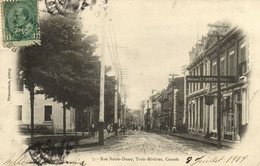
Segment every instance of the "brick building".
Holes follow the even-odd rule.
[[[249,110],[249,105],[248,100],[249,96],[248,91],[250,68],[249,61],[248,40],[247,36],[240,28],[228,26],[230,28],[221,28],[217,29],[218,33],[222,35],[219,42],[216,42],[216,37],[211,36],[203,37],[202,38],[190,52],[190,63],[187,67],[190,76],[191,75],[217,76],[217,56],[220,56],[220,76],[235,76],[235,83],[221,83],[221,129],[222,133],[221,135],[222,139],[235,140],[239,140],[244,130],[248,124]],[[186,98],[187,106],[187,116],[188,132],[204,136],[217,137],[217,83],[188,83],[189,87],[189,92]]]

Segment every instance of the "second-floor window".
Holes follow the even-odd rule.
[[[242,43],[244,44],[241,44],[239,51],[239,55],[238,59],[239,57],[238,62],[239,60],[238,66],[239,72],[239,76],[243,76],[247,71],[247,66],[248,68],[247,63],[247,56],[246,43]]]
[[[217,62],[213,62],[212,67],[212,76],[217,76]],[[216,86],[216,83],[213,83],[213,86]]]
[[[192,85],[193,83],[193,90],[192,90],[194,93],[195,89],[195,83],[193,81]],[[195,68],[193,71],[193,75],[195,76]]]
[[[200,70],[200,75],[203,76],[203,64],[200,65],[200,69],[199,72]],[[200,85],[200,89],[204,88],[203,87],[203,82],[201,82]]]
[[[225,58],[226,57],[221,57],[220,64],[220,74],[221,76],[225,76],[226,74],[225,69],[226,71]]]
[[[230,52],[229,51],[229,55],[228,70],[228,75],[230,76],[234,76],[235,74],[235,51],[234,50]]]

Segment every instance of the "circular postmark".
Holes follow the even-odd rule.
[[[11,37],[11,41],[18,41],[32,39],[34,38],[35,31],[36,31],[38,27],[37,16],[37,10],[34,5],[26,1],[12,1],[14,2],[9,2],[9,3],[5,11],[5,23],[6,29]]]

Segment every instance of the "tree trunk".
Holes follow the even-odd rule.
[[[66,114],[65,101],[63,101],[63,136],[66,137]]]
[[[33,142],[34,136],[34,89],[35,87],[33,83],[32,85],[30,85],[29,89],[28,87],[30,94],[30,100],[31,114],[31,139]]]
[[[82,107],[81,113],[81,117],[82,121],[81,122],[82,132],[82,136],[84,136],[85,125],[84,120],[84,107]]]

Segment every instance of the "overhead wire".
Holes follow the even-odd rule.
[[[111,60],[114,66],[115,66],[114,58],[113,57],[111,52],[110,47],[108,47],[110,58],[111,56]],[[104,33],[105,35],[107,45],[109,45],[109,44],[106,32]]]

